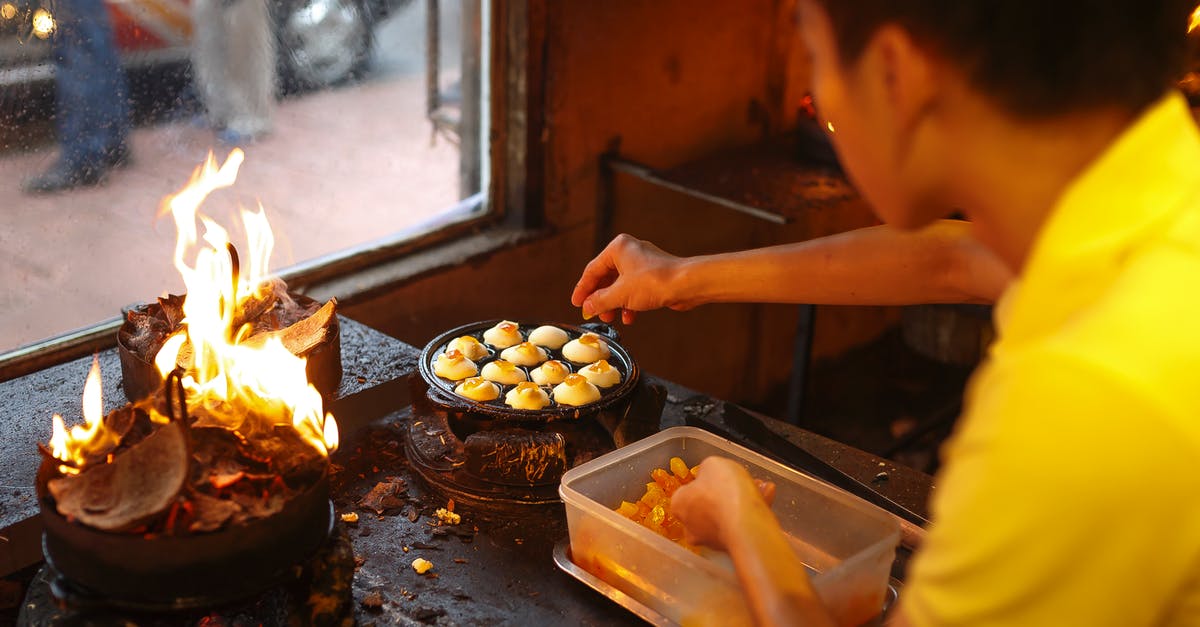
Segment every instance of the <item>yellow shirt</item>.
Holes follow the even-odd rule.
[[[1182,96],[1172,93],[1153,105],[1066,190],[1038,236],[1022,277],[997,309],[1000,336],[988,361],[972,379],[964,417],[944,451],[945,462],[932,503],[933,523],[902,594],[906,614],[915,625],[1117,626],[1200,625],[1200,136]]]

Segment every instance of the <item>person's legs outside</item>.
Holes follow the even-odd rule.
[[[241,141],[252,141],[270,131],[276,91],[276,52],[269,8],[266,0],[234,0],[223,9],[223,19],[230,46],[227,50],[227,95],[230,111],[224,134],[220,138],[227,143],[237,143]]]
[[[36,192],[50,192],[99,182],[112,167],[126,163],[130,156],[127,141],[130,128],[128,93],[125,77],[115,45],[109,13],[104,0],[62,0],[57,5],[57,27],[53,42],[55,66],[56,118],[60,155],[54,164],[44,173],[25,182],[25,189]]]

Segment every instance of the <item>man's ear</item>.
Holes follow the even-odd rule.
[[[896,150],[904,150],[912,139],[912,135],[935,104],[938,95],[937,66],[933,57],[924,49],[916,44],[908,30],[890,23],[877,29],[864,51],[876,95],[880,97],[875,102],[886,103],[887,110],[878,112],[887,118],[895,139]]]

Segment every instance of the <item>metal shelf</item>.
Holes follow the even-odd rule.
[[[662,171],[624,157],[614,150],[601,158],[601,200],[597,222],[596,247],[599,251],[611,239],[614,213],[616,173],[627,174],[646,182],[681,194],[730,209],[776,225],[793,224],[811,211],[836,207],[857,199],[858,194],[845,177],[825,135],[814,122],[803,125],[796,132],[771,138],[753,145],[720,151]],[[800,305],[794,342],[792,370],[789,379],[785,420],[799,425],[803,414],[815,316],[815,305]]]
[[[660,170],[618,155],[607,155],[605,162],[611,171],[624,173],[658,186],[780,225],[796,222],[807,211],[836,206],[857,198],[857,193],[845,178],[827,142],[812,130],[775,137],[753,145],[720,151],[680,165]]]

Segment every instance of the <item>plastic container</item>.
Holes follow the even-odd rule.
[[[666,468],[670,458],[676,455],[692,466],[715,454],[740,461],[755,478],[772,481],[778,486],[772,508],[801,560],[808,566],[813,586],[841,624],[861,624],[879,616],[883,607],[895,550],[900,538],[899,524],[893,516],[862,500],[722,438],[693,427],[674,427],[592,460],[564,473],[559,492],[566,506],[572,558],[576,564],[680,626],[754,624],[727,554],[708,551],[698,555],[614,512],[622,500],[638,501],[654,468]]]

